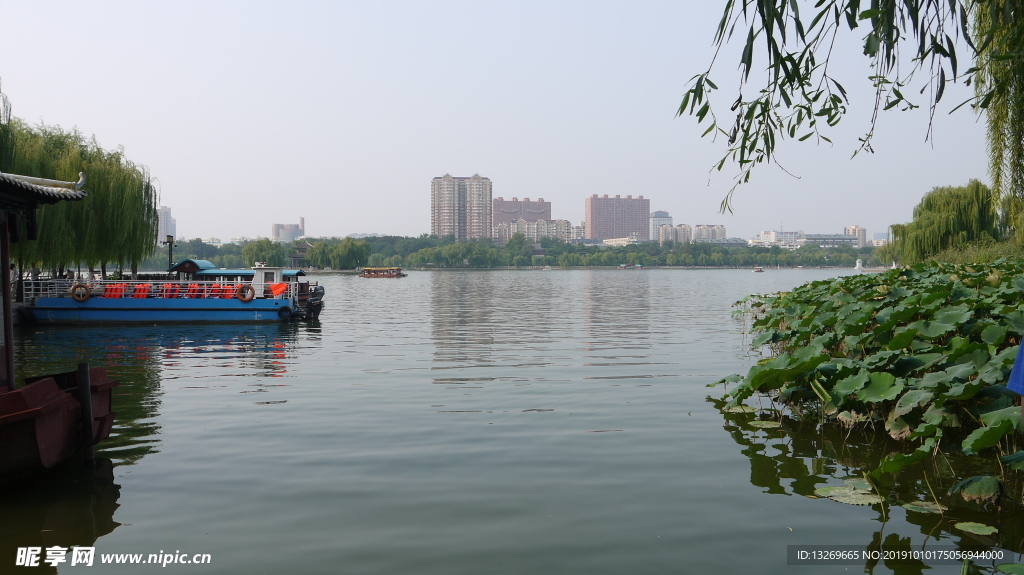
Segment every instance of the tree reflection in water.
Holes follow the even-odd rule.
[[[1012,555],[1024,551],[1024,507],[1021,502],[1023,483],[1019,473],[1006,469],[1004,496],[996,503],[967,502],[958,495],[947,495],[948,489],[960,479],[977,475],[1001,475],[998,461],[965,456],[959,451],[959,441],[941,445],[940,453],[922,464],[905,467],[900,473],[883,477],[879,488],[884,499],[881,504],[870,505],[882,526],[865,543],[864,550],[875,551],[918,550],[940,545],[972,550],[1001,549],[1008,551],[1004,560],[971,565],[972,572],[996,572],[993,565],[1014,562]],[[874,433],[782,417],[772,409],[751,413],[724,413],[723,426],[751,462],[750,483],[771,494],[794,495],[820,499],[825,513],[833,506],[844,504],[814,494],[817,488],[842,484],[843,480],[859,479],[876,468],[887,454],[906,451],[905,445],[893,440],[882,429]],[[920,574],[932,568],[919,561],[890,564],[883,559],[867,561],[864,565],[865,572],[870,573],[880,564],[900,575]],[[906,503],[934,501],[932,492],[948,510],[941,514],[897,509]],[[977,522],[998,528],[998,534],[987,537],[969,534],[954,527],[958,522]],[[924,537],[920,539],[885,532],[890,521],[901,521],[917,527]],[[773,419],[783,424],[777,428],[758,428],[749,423],[759,420]],[[721,411],[726,405],[725,401],[709,397],[708,401]]]

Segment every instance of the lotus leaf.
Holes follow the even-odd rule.
[[[744,405],[737,405],[735,406],[728,407],[723,410],[727,413],[752,413],[757,411],[756,409],[750,406]]]
[[[961,481],[956,484],[948,491],[947,495],[951,495],[959,492],[966,501],[995,501],[1002,495],[1002,484],[997,478],[990,476],[974,476]]]
[[[866,385],[869,381],[869,373],[866,369],[862,369],[855,375],[843,379],[836,383],[832,391],[840,395],[847,395],[858,391]]]
[[[954,527],[963,531],[977,535],[992,535],[998,533],[998,529],[997,528],[982,524],[973,522],[961,522],[955,524]]]
[[[828,486],[815,489],[814,493],[819,496],[829,498],[840,495],[846,495],[853,494],[857,489],[845,485],[843,486]]]
[[[992,345],[997,345],[1003,342],[1006,336],[1008,329],[1006,326],[996,325],[988,325],[983,331],[980,338],[986,343]]]
[[[1008,464],[1012,469],[1024,471],[1024,450],[1000,458],[1003,464]]]
[[[758,428],[764,429],[777,428],[782,427],[780,423],[776,421],[758,420],[746,422],[751,426]]]
[[[996,569],[1001,572],[1006,573],[1013,575],[1024,575],[1024,565],[1020,564],[1015,564],[1010,563],[1006,564],[997,565]]]
[[[844,480],[844,485],[852,488],[856,490],[869,491],[873,488],[870,483],[864,479],[860,478],[849,478]]]
[[[1004,322],[1011,329],[1020,334],[1024,334],[1024,313],[1019,310],[1004,315]]]
[[[895,334],[886,347],[890,350],[899,350],[908,347],[917,335],[917,330],[913,328],[908,328]]]
[[[909,424],[901,417],[891,417],[885,421],[885,429],[893,439],[900,440],[904,439],[910,435],[912,431]]]
[[[857,398],[862,401],[869,402],[877,402],[895,399],[904,388],[904,384],[896,379],[892,374],[881,372],[874,372],[869,375],[870,383],[867,387],[857,392]]]
[[[937,339],[956,329],[956,325],[932,321],[917,321],[908,326],[917,330],[919,335],[925,339],[932,340]]]
[[[982,427],[974,431],[965,438],[962,443],[962,450],[967,455],[974,455],[981,450],[995,445],[1005,436],[1011,433],[1014,428],[1014,423],[1006,418],[993,425]]]
[[[950,306],[939,310],[932,316],[935,323],[959,325],[969,320],[973,315],[973,311],[969,307],[962,305]]]
[[[904,504],[902,507],[911,511],[936,514],[941,513],[949,509],[946,506],[929,501],[920,501]]]
[[[882,502],[882,498],[876,494],[858,491],[851,494],[832,497],[833,500],[842,503],[854,505],[870,505],[877,504]]]
[[[927,404],[933,398],[933,393],[929,391],[919,389],[917,390],[910,390],[903,394],[897,402],[893,412],[894,415],[898,417],[907,414],[916,407]]]
[[[886,457],[879,466],[878,470],[887,473],[895,473],[904,466],[920,462],[928,458],[935,447],[936,439],[932,437],[926,440],[922,445],[912,452],[908,454],[897,454]]]

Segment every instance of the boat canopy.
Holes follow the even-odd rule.
[[[254,274],[254,269],[221,269],[211,262],[207,260],[197,260],[187,259],[177,263],[167,270],[171,273],[187,273],[194,274],[195,279],[223,277],[253,278]],[[283,270],[283,277],[293,277],[307,275],[301,270]]]
[[[197,279],[203,278],[227,276],[236,277],[253,277],[255,273],[253,269],[220,269],[219,268],[199,270],[196,274]],[[283,270],[283,276],[290,277],[302,276],[307,275],[301,270]]]

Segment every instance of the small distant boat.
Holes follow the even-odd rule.
[[[756,267],[751,271],[754,273],[762,273],[765,271],[760,267]]]
[[[552,267],[550,266],[545,266],[543,269],[543,271],[551,271],[552,269]]]
[[[365,267],[360,274],[360,277],[369,278],[394,278],[407,277],[408,274],[404,273],[400,267]]]

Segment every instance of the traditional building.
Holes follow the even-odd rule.
[[[441,237],[452,235],[459,241],[477,238],[489,238],[492,234],[492,185],[490,179],[476,174],[471,177],[454,177],[449,174],[435,178],[431,182],[431,234]]]
[[[636,235],[638,241],[646,241],[650,239],[649,217],[650,213],[650,200],[639,196],[635,199],[631,194],[623,198],[618,195],[610,198],[607,194],[601,197],[595,194],[586,199],[585,209],[586,213],[585,232],[586,238],[603,240],[607,239],[628,238],[632,233]]]

